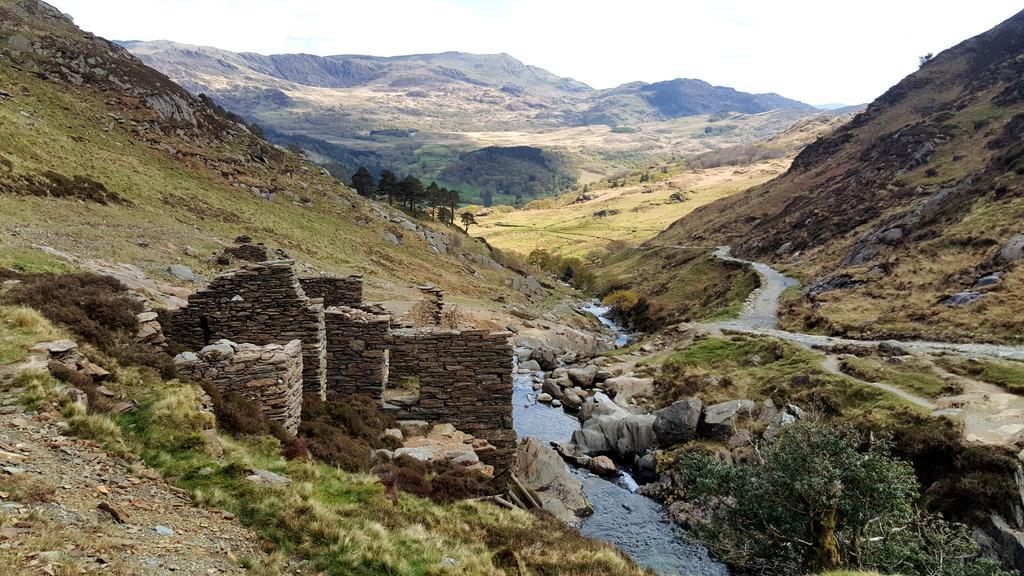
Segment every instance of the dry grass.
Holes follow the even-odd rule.
[[[38,312],[30,308],[19,306],[6,306],[0,305],[0,366],[17,362],[27,357],[29,347],[39,342],[61,338],[63,333],[58,330]]]

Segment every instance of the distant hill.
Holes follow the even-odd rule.
[[[794,326],[838,334],[880,337],[897,336],[950,339],[1021,340],[1024,328],[1018,305],[1024,295],[1024,265],[1017,265],[1024,242],[1024,11],[987,32],[940,53],[877,99],[845,126],[809,145],[797,156],[787,173],[765,184],[698,209],[674,224],[651,243],[678,245],[731,243],[742,256],[775,262],[798,271],[806,280],[804,294],[788,302],[787,321]]]
[[[670,122],[705,115],[747,113],[754,132],[765,132],[757,126],[776,126],[774,134],[792,122],[820,111],[810,106],[772,94],[749,94],[695,80],[681,79],[651,84],[636,82],[608,90],[596,90],[583,83],[523,63],[506,54],[485,55],[456,52],[388,57],[353,55],[319,56],[299,54],[265,56],[162,41],[146,42],[128,41],[120,43],[148,64],[162,71],[193,93],[205,93],[222,106],[262,125],[277,144],[296,144],[351,171],[364,162],[372,170],[389,169],[426,178],[451,178],[448,167],[459,162],[459,155],[493,145],[504,147],[529,146],[576,158],[572,165],[606,176],[657,155],[657,161],[671,160],[672,151],[665,155],[668,141],[685,153],[692,151],[694,140],[718,136],[669,126],[656,126],[657,133],[643,133],[641,124]],[[587,127],[595,125],[615,126],[620,137],[593,150],[580,150],[581,142],[593,142]],[[450,182],[465,189],[476,189],[473,181]],[[580,129],[570,138],[553,131]],[[549,188],[542,194],[555,195],[561,189]],[[776,118],[753,118],[771,112]],[[530,173],[535,182],[543,173]]]
[[[534,199],[576,187],[577,179],[566,160],[557,154],[530,146],[501,147],[493,146],[463,154],[440,174],[440,178],[446,182],[458,182],[472,187],[483,205],[488,206],[499,203],[516,204],[521,205]]]

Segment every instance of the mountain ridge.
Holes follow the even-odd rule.
[[[498,90],[510,97],[494,104],[509,106],[509,99],[539,97],[541,101],[525,102],[525,107],[550,108],[560,105],[563,109],[542,120],[554,120],[561,125],[578,125],[600,121],[602,112],[589,112],[595,108],[605,109],[603,98],[625,95],[634,98],[627,109],[615,114],[615,119],[627,122],[662,120],[706,113],[732,112],[755,113],[778,109],[813,111],[813,106],[772,93],[752,94],[690,78],[679,78],[651,83],[637,81],[606,89],[596,89],[572,78],[558,76],[539,67],[527,64],[507,54],[477,54],[457,51],[391,56],[348,54],[320,56],[307,54],[260,54],[252,52],[234,52],[213,47],[190,45],[167,40],[149,41],[119,41],[149,65],[163,71],[193,91],[205,91],[220,97],[231,79],[223,77],[219,83],[211,82],[211,75],[224,74],[223,64],[230,64],[245,77],[241,64],[247,64],[250,70],[282,81],[311,87],[340,89],[364,87],[423,90],[448,87],[459,82]],[[647,102],[648,107],[638,106],[636,99]],[[201,66],[202,75],[194,69]]]

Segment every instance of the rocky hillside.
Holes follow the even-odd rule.
[[[59,11],[34,0],[0,1],[0,215],[0,266],[29,268],[48,258],[41,250],[71,258],[86,268],[109,268],[114,261],[133,264],[119,269],[122,277],[148,276],[164,282],[190,285],[225,269],[217,257],[235,236],[246,235],[300,261],[308,272],[365,272],[372,278],[397,281],[402,285],[433,281],[457,294],[480,298],[502,292],[511,274],[499,266],[478,266],[472,260],[491,263],[484,248],[451,228],[409,218],[359,197],[316,166],[257,137],[236,117],[207,100],[194,96],[117,45],[81,31]]]
[[[663,245],[729,243],[743,256],[779,263],[805,279],[802,296],[791,298],[787,312],[789,326],[857,336],[901,336],[952,339],[1019,340],[1024,330],[1017,303],[1024,292],[1024,267],[1013,265],[1020,260],[1024,215],[1024,19],[1023,12],[987,32],[940,53],[880,97],[846,126],[808,146],[795,160],[789,171],[775,180],[697,210],[651,242]]]

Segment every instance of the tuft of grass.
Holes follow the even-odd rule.
[[[52,403],[59,405],[66,403],[66,397],[62,395],[59,382],[45,370],[33,369],[20,370],[11,381],[11,386],[16,389],[21,389],[16,400],[26,409],[36,411]]]
[[[28,356],[27,349],[38,342],[60,338],[62,334],[55,328],[40,314],[33,309],[21,306],[0,306],[0,365],[11,364],[22,360]]]
[[[107,451],[120,455],[124,455],[130,453],[125,443],[122,428],[108,416],[101,414],[89,414],[78,404],[68,404],[62,412],[68,425],[68,433],[78,437],[98,441]]]

